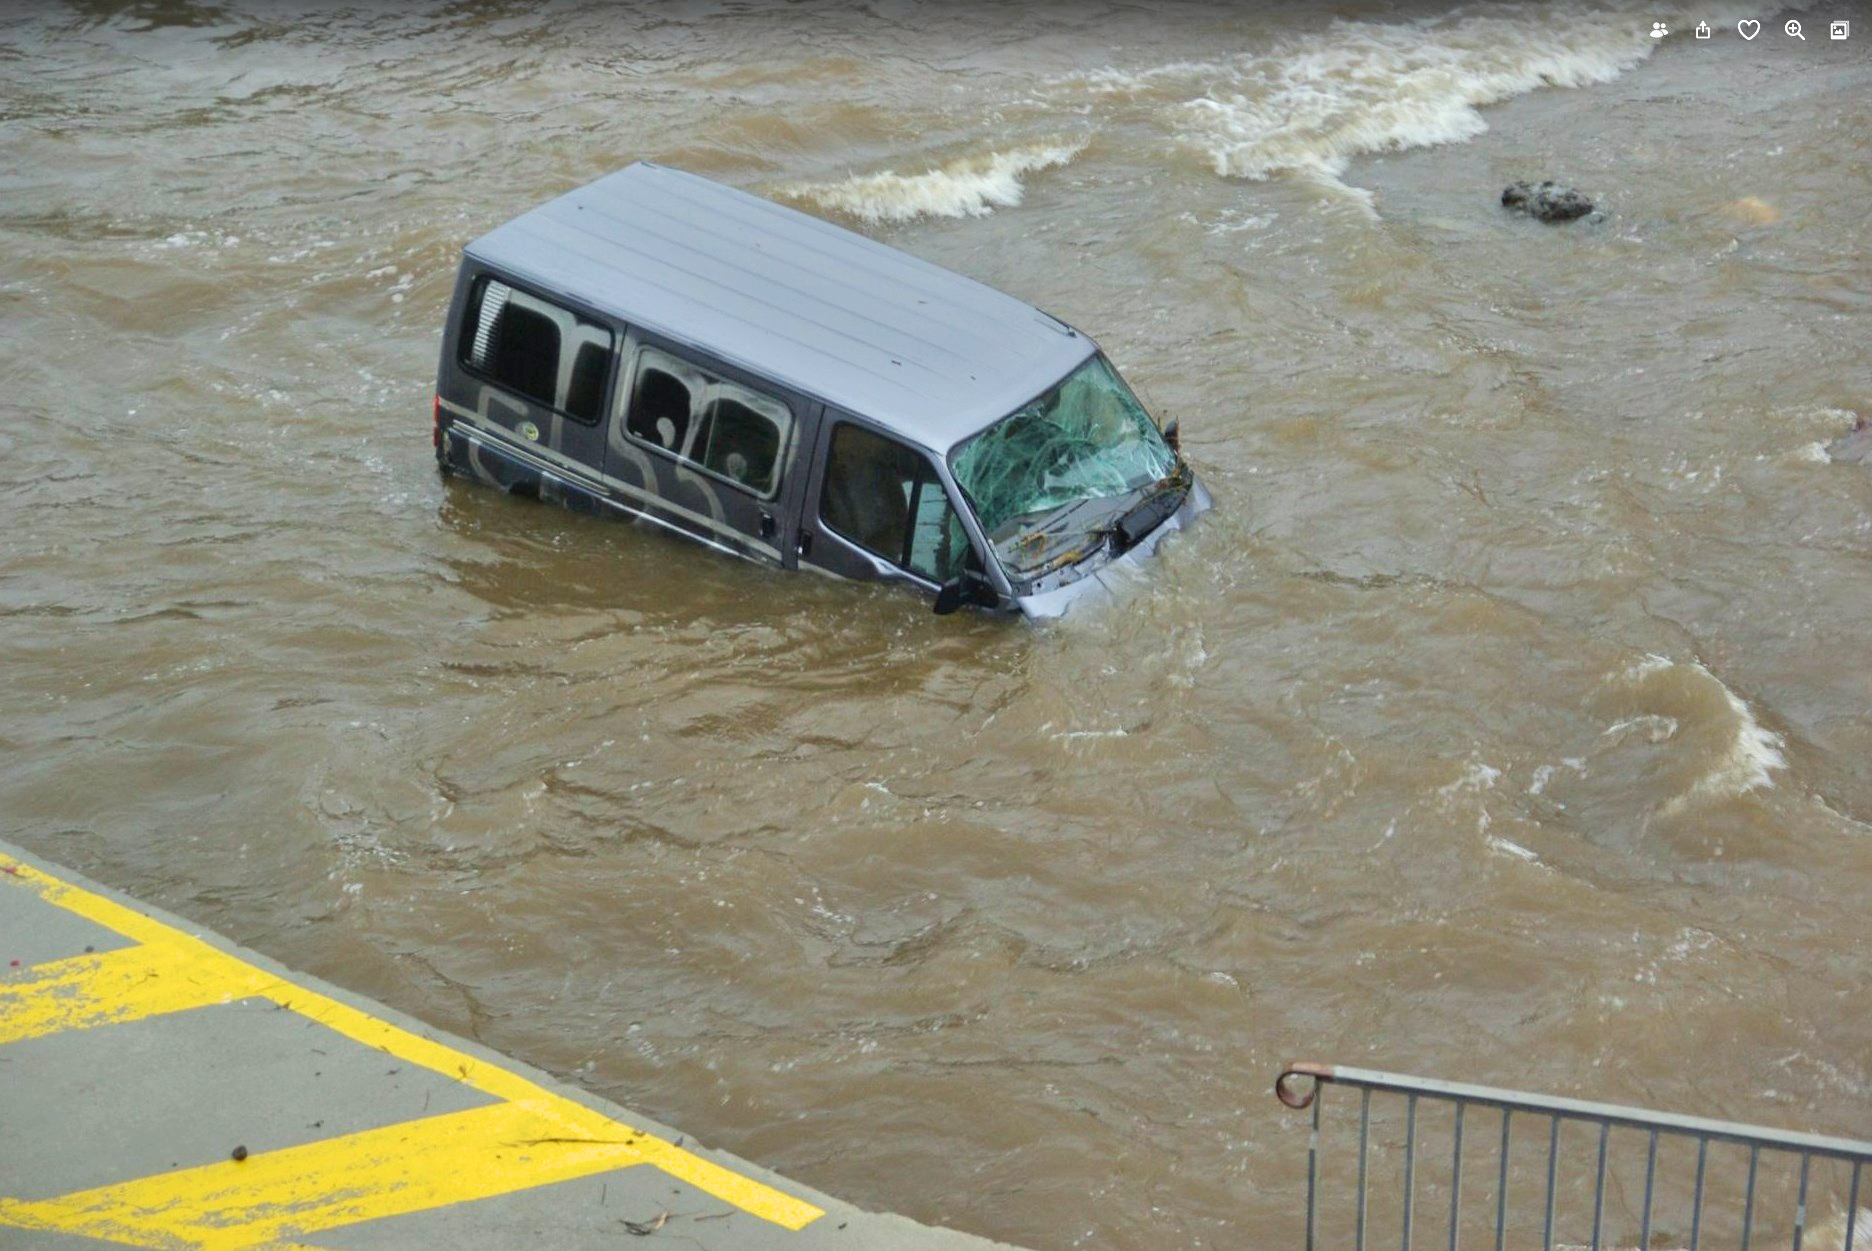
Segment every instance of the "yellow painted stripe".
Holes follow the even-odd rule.
[[[42,1201],[0,1200],[0,1225],[83,1234],[145,1247],[220,1249],[273,1246],[304,1232],[494,1195],[644,1162],[767,1221],[798,1231],[823,1215],[823,1210],[547,1091],[523,1077],[280,978],[149,917],[0,854],[0,885],[11,883],[36,891],[44,900],[141,942],[136,948],[36,965],[22,980],[0,986],[0,1043],[245,997],[265,997],[344,1036],[507,1101],[491,1107],[417,1121]]]
[[[155,942],[172,939],[181,932],[135,910],[69,884],[39,870],[0,853],[0,883],[9,882],[39,894],[45,901],[93,921],[125,937],[142,942]]]
[[[18,980],[0,984],[0,1045],[63,1031],[116,1023],[269,993],[282,985],[279,979],[196,943],[154,942],[108,953],[69,958],[32,967]],[[216,959],[203,959],[204,950]]]
[[[208,1251],[236,1251],[304,1238],[333,1228],[494,1196],[647,1162],[644,1138],[610,1124],[614,1137],[568,1142],[567,1125],[549,1111],[508,1103],[395,1125],[331,1140],[110,1186],[40,1202],[0,1202],[0,1221],[31,1229],[54,1230],[150,1248],[185,1246]]]

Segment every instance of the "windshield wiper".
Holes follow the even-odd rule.
[[[1036,531],[1054,535],[1066,533],[1065,523],[1072,517],[1080,512],[1088,505],[1094,502],[1096,497],[1083,497],[1072,501],[1047,515],[1043,523],[1035,527]]]
[[[1081,561],[1102,545],[1114,531],[1108,514],[1089,524],[1073,522],[1089,506],[1112,501],[1099,497],[1083,497],[1061,506],[1045,516],[1044,521],[995,544],[1007,556],[1013,557],[1022,572],[1038,576],[1064,565]]]

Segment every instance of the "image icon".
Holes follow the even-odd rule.
[[[1830,36],[1832,40],[1841,41],[1849,38],[1850,30],[1850,21],[1841,20],[1832,22],[1830,26]]]

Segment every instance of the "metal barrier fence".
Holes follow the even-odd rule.
[[[1746,1251],[1789,1239],[1792,1250],[1849,1251],[1872,1249],[1872,1211],[1860,1211],[1862,1179],[1872,1161],[1872,1143],[1324,1064],[1291,1063],[1279,1074],[1274,1091],[1288,1108],[1313,1111],[1307,1166],[1306,1249],[1344,1245],[1343,1236],[1329,1238],[1320,1207],[1322,1190],[1351,1196],[1352,1247],[1364,1251],[1374,1229],[1397,1230],[1401,1251],[1410,1251],[1419,1232],[1446,1235],[1449,1251],[1492,1237],[1494,1251],[1537,1244],[1545,1251],[1561,1248],[1736,1248]],[[1326,1153],[1327,1129],[1350,1138],[1350,1116],[1322,1120],[1323,1089],[1330,1084],[1358,1090],[1356,1180],[1328,1176],[1352,1171],[1342,1156]],[[1477,1155],[1487,1159],[1483,1203],[1464,1202],[1476,1193]],[[1515,1131],[1530,1124],[1546,1147],[1530,1151]],[[1465,1154],[1465,1130],[1486,1132],[1485,1148]],[[1810,1200],[1824,1202],[1831,1214],[1809,1229]],[[1564,1151],[1563,1127],[1584,1152]],[[1446,1150],[1425,1145],[1447,1129]],[[1477,1111],[1499,1112],[1478,1126]],[[1635,1198],[1642,1158],[1642,1200]],[[1537,1201],[1518,1209],[1516,1196]]]

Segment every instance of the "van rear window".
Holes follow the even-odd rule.
[[[493,278],[481,277],[470,299],[463,324],[460,357],[464,365],[490,382],[535,403],[557,409],[584,423],[595,423],[602,414],[614,343],[613,332],[559,306],[515,289]]]

